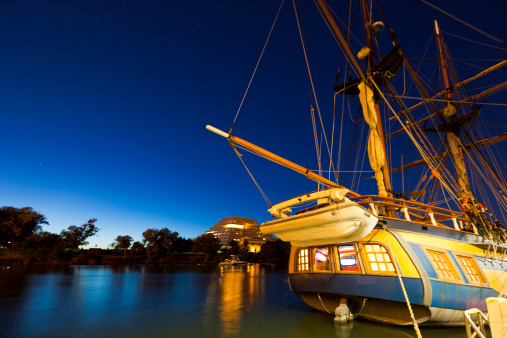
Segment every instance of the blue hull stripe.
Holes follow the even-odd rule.
[[[294,292],[314,292],[334,294],[345,296],[353,296],[382,299],[400,302],[406,302],[397,276],[362,275],[348,274],[304,274],[298,273],[289,275],[291,287]],[[423,294],[423,289],[421,280],[416,278],[403,278],[403,282],[411,303],[416,304],[422,304]]]
[[[491,288],[479,287],[466,285],[462,285],[431,280],[432,294],[432,302],[431,306],[435,307],[458,310],[466,310],[472,308],[477,308],[482,311],[486,311],[486,304],[485,299],[489,297],[496,297],[499,293]]]

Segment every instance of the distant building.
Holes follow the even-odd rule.
[[[232,240],[238,241],[241,246],[247,239],[251,252],[259,252],[262,244],[267,241],[274,240],[273,235],[260,233],[260,225],[253,219],[234,216],[229,217],[223,218],[206,232],[206,234],[212,234],[220,239],[222,246],[228,246],[229,242]]]

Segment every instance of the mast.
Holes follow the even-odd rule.
[[[463,151],[459,137],[459,126],[454,130],[447,131],[446,137],[450,147],[453,159],[455,164],[458,183],[461,189],[461,198],[466,197],[471,198],[472,196],[469,186],[465,163],[464,162]],[[446,88],[447,106],[444,110],[444,115],[450,118],[451,123],[457,119],[456,114],[456,107],[452,104],[453,96],[452,87],[449,78],[442,39],[437,21],[435,19],[435,27],[438,45],[440,53],[440,60],[442,67],[442,72]]]
[[[228,139],[232,147],[232,143],[239,145],[250,150],[258,155],[288,168],[306,176],[309,179],[314,181],[319,182],[330,187],[337,188],[344,188],[344,187],[311,171],[308,169],[298,165],[277,155],[251,143],[238,137],[231,135],[209,125],[205,128],[219,135]],[[358,197],[362,195],[355,192],[349,190],[347,194],[348,194],[354,197]]]
[[[367,75],[362,72],[361,68],[351,50],[340,31],[328,9],[325,0],[314,0],[324,16],[327,20],[333,32],[339,41],[349,62],[353,65],[355,71],[363,82],[357,87],[362,87],[359,95],[365,118],[370,127],[369,143],[368,150],[370,164],[375,172],[379,194],[384,197],[388,196],[386,189],[390,189],[388,168],[385,164],[386,154],[383,137],[382,123],[380,119],[380,111],[372,90],[365,82],[372,82]],[[369,38],[369,44],[373,47],[371,36],[369,19],[365,21],[367,33],[370,33]],[[370,48],[370,55],[367,62],[373,62],[372,52],[374,48]],[[363,13],[368,18],[367,8]],[[372,68],[369,66],[367,72]],[[363,0],[363,7],[366,4]]]
[[[374,95],[375,103],[374,107],[377,119],[377,129],[384,158],[384,164],[382,168],[383,179],[386,191],[391,190],[391,187],[389,173],[389,165],[388,165],[384,134],[383,131],[383,126],[378,97],[378,94]],[[371,70],[375,66],[375,62],[374,57],[375,56],[374,47],[371,31],[371,25],[369,11],[366,0],[361,0],[363,11],[363,16],[365,27],[365,31],[369,50],[370,50],[368,59],[367,60],[368,65],[367,69],[367,73],[368,79],[371,74]],[[379,187],[379,194],[382,193]]]

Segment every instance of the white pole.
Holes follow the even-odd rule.
[[[209,125],[207,125],[206,128],[207,129],[217,134],[226,138],[229,138],[230,134],[228,134],[216,128]]]

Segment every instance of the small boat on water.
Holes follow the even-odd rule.
[[[506,59],[465,80],[461,80],[436,21],[434,35],[438,49],[439,86],[429,87],[427,78],[412,66],[377,0],[376,11],[364,0],[360,1],[365,41],[357,59],[351,48],[351,25],[346,25],[348,32],[343,34],[334,20],[335,14],[324,0],[315,0],[317,7],[344,54],[346,66],[357,75],[354,81],[350,76],[334,86],[335,96],[346,102],[341,107],[356,105],[358,113],[351,135],[351,163],[359,163],[356,157],[367,154],[377,187],[377,193],[360,194],[344,187],[339,181],[350,182],[345,175],[332,180],[232,135],[208,126],[209,130],[227,138],[233,148],[243,148],[293,170],[319,183],[317,191],[300,195],[269,207],[273,219],[261,225],[261,232],[271,233],[292,244],[289,266],[289,282],[292,291],[311,307],[336,316],[336,320],[343,321],[357,317],[398,325],[419,324],[455,325],[464,323],[464,311],[471,308],[487,311],[485,299],[489,297],[507,297],[507,233],[505,228],[507,209],[507,170],[501,159],[506,156],[505,148],[495,148],[494,144],[506,139],[507,133],[491,136],[497,125],[480,115],[480,109],[487,106],[484,97],[507,89],[507,82],[485,84],[472,95],[466,87],[476,80],[507,65]],[[381,41],[378,37],[383,30],[384,24],[372,19],[380,16],[388,28],[394,47],[383,59],[379,57]],[[408,164],[401,162],[400,167],[393,169],[396,153],[395,146],[421,158]],[[359,125],[369,128],[367,145],[362,148],[358,143]],[[409,172],[413,172],[412,188],[405,186]],[[401,83],[394,80],[402,68],[404,74]],[[410,106],[406,101],[415,97],[420,101]],[[406,136],[405,141],[392,141],[399,136]],[[395,85],[401,85],[402,95],[396,91]],[[496,116],[492,106],[489,117]],[[383,130],[387,124],[393,130]]]
[[[233,258],[231,259],[227,259],[220,263],[219,262],[219,266],[244,266],[249,264],[248,262],[240,260],[237,258]]]

